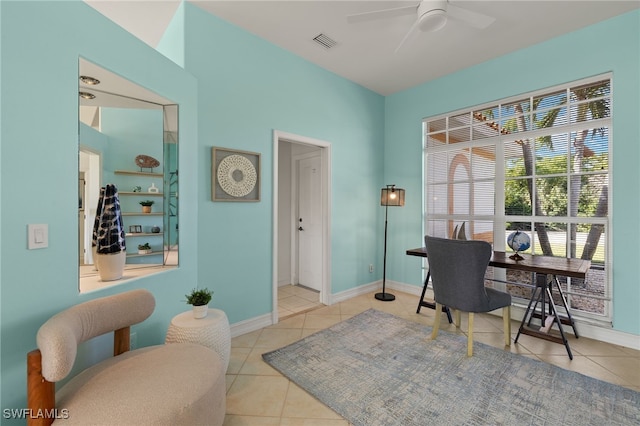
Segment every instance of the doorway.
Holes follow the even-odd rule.
[[[79,255],[81,268],[89,269],[93,270],[93,254],[91,248],[92,244],[93,228],[97,207],[101,184],[101,154],[83,146],[80,146],[79,151]]]
[[[272,316],[273,323],[295,310],[301,311],[310,309],[321,304],[328,305],[330,292],[330,175],[331,145],[327,142],[282,132],[274,131],[274,211],[273,228],[273,305]]]

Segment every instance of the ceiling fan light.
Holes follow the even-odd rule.
[[[439,9],[435,9],[428,11],[420,16],[420,17],[418,26],[422,32],[434,32],[439,30],[444,27],[447,21],[447,15],[445,10]]]

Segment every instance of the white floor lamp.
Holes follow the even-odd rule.
[[[384,242],[383,278],[382,293],[375,293],[375,298],[382,301],[391,301],[395,300],[395,295],[386,292],[386,260],[387,248],[388,208],[389,206],[396,207],[402,207],[405,203],[405,190],[400,188],[395,188],[395,185],[386,185],[386,188],[381,188],[381,206],[385,206],[385,219]]]

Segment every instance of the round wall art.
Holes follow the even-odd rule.
[[[220,187],[228,194],[234,197],[242,197],[248,195],[254,188],[257,181],[257,173],[252,163],[247,158],[240,155],[229,155],[222,160],[218,167],[217,177]]]
[[[212,201],[260,201],[260,154],[252,152],[213,147],[212,152]]]

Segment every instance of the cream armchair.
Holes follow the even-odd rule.
[[[155,299],[148,290],[135,290],[116,295],[97,299],[74,306],[50,318],[39,330],[37,336],[37,349],[27,354],[27,399],[30,416],[27,420],[27,425],[71,424],[84,425],[222,425],[225,414],[225,375],[221,359],[217,353],[201,345],[186,343],[152,346],[130,351],[130,326],[143,321],[151,315],[155,307]],[[109,332],[114,332],[114,356],[88,368],[74,377],[56,392],[55,383],[66,378],[74,365],[78,344]]]

